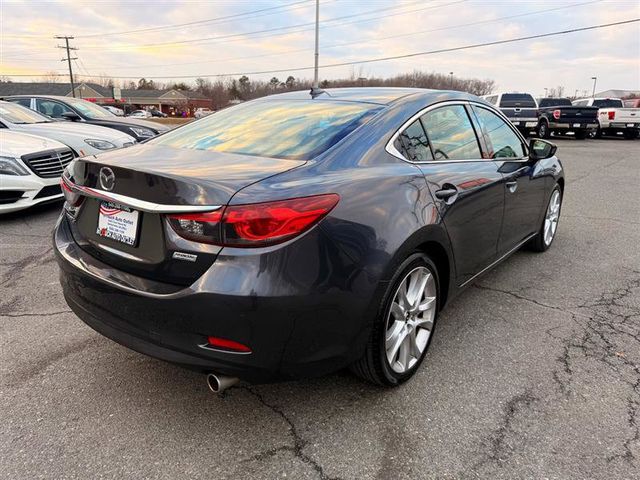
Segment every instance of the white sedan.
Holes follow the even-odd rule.
[[[130,146],[136,143],[133,137],[120,131],[100,126],[68,122],[55,121],[48,117],[15,103],[0,101],[0,128],[6,128],[14,131],[36,135],[56,140],[72,148],[76,156],[96,155],[108,150]]]
[[[145,110],[135,110],[128,115],[129,117],[140,118],[152,118],[152,114],[149,112]]]
[[[64,168],[70,163],[74,156],[70,148],[57,141],[41,137],[15,132],[5,129],[0,129],[0,214],[21,210],[40,203],[44,203],[63,199],[60,184],[60,177]]]

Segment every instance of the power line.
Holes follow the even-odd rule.
[[[367,41],[370,42],[377,42],[381,40],[393,39],[442,31],[453,29],[492,23],[504,20],[529,16],[575,7],[587,5],[600,2],[603,0],[590,0],[590,1],[551,8],[518,14],[486,20],[448,26],[432,29],[380,37]],[[257,58],[264,58],[308,51],[308,48],[287,50],[270,54],[263,54],[238,57],[231,57],[205,61],[164,64],[146,65],[104,65],[101,67],[115,67],[121,69],[137,69],[144,68],[181,66],[214,63],[227,62]],[[323,45],[323,49],[329,49],[339,47],[361,44],[362,40],[335,44]]]
[[[297,5],[310,3],[311,0],[303,0],[283,5],[276,6],[235,14],[231,15],[184,23],[161,26],[132,30],[97,34],[80,35],[76,38],[87,38],[102,37],[118,35],[123,35],[160,30],[172,29],[209,23],[219,22],[224,20],[228,20],[263,12],[284,9]]]
[[[511,43],[568,34],[634,23],[640,22],[640,18],[633,19],[603,24],[594,25],[546,33],[495,41],[421,52],[415,52],[406,54],[347,62],[343,62],[321,65],[318,68],[330,68],[394,60],[464,50]],[[147,79],[168,79],[201,78],[228,77],[242,75],[253,75],[312,70],[314,66],[306,66],[260,71],[238,72],[220,74],[194,75],[154,76],[148,76]],[[27,74],[19,74],[13,75],[5,72],[4,76],[23,77],[29,77],[42,76],[42,74],[35,75]],[[137,79],[140,77],[122,77],[118,76],[117,78],[124,79]],[[110,78],[112,77],[101,75],[93,78]],[[64,76],[61,73],[56,76]]]
[[[164,46],[182,45],[186,44],[215,42],[221,40],[228,42],[230,38],[238,38],[245,41],[247,36],[259,35],[260,38],[264,38],[300,32],[310,31],[314,28],[299,28],[304,27],[315,26],[315,22],[299,24],[247,32],[237,33],[219,36],[198,38],[185,40],[166,42],[143,44],[132,44],[115,46],[110,48],[100,45],[91,45],[83,46],[84,49],[119,50],[137,49]],[[392,10],[398,7],[387,7],[370,11],[322,20],[322,29],[330,28],[334,28],[338,26],[367,22],[385,18],[439,8],[456,4],[467,2],[469,0],[457,0],[450,2],[432,6],[398,12],[372,18],[343,22],[333,25],[326,26],[326,23],[367,15],[374,13]],[[269,35],[260,35],[259,34],[269,33]],[[278,33],[272,32],[283,31]]]

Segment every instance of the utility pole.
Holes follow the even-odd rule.
[[[71,60],[77,60],[77,57],[70,57],[70,51],[78,50],[77,48],[69,46],[69,40],[75,38],[72,36],[57,36],[53,38],[60,39],[65,39],[65,46],[58,45],[57,48],[66,49],[67,59],[61,59],[62,62],[67,61],[68,65],[70,81],[72,91],[72,95],[75,99],[75,88],[73,76]]]
[[[595,92],[596,88],[597,77],[593,76],[595,77],[591,77],[591,79],[595,82],[593,83],[592,98],[596,97],[595,96]]]
[[[319,77],[318,73],[319,57],[319,0],[316,0],[315,23],[315,43],[314,66],[314,76],[313,89],[316,90],[319,88]]]

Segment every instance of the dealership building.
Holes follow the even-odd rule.
[[[106,88],[94,83],[80,83],[75,86],[75,96],[99,104],[115,106],[129,112],[140,109],[157,109],[170,116],[192,116],[197,108],[212,108],[212,101],[198,92],[173,89],[162,90]],[[40,95],[73,96],[70,83],[16,82],[0,82],[0,97],[14,95]]]

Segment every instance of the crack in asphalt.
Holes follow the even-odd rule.
[[[44,265],[55,260],[52,256],[48,257],[53,250],[53,247],[49,247],[45,251],[29,255],[19,260],[4,263],[0,263],[0,267],[9,267],[7,271],[3,275],[3,279],[0,283],[0,286],[6,286],[6,287],[15,285],[16,281],[22,278],[22,271],[34,264]]]
[[[8,313],[3,313],[0,308],[0,317],[14,318],[27,317],[43,317],[50,316],[59,315],[67,313],[72,313],[70,309],[60,311],[52,312],[36,312],[34,313],[30,312],[18,314]]]
[[[268,408],[280,417],[288,425],[294,444],[275,447],[264,451],[247,460],[262,460],[273,456],[282,451],[288,451],[294,454],[296,458],[309,465],[316,471],[322,480],[340,480],[340,477],[331,477],[326,474],[323,467],[315,460],[308,455],[303,451],[308,442],[301,436],[295,424],[284,412],[280,407],[274,404],[267,402],[263,396],[251,386],[241,386],[236,389],[247,391],[259,401],[263,405]]]
[[[474,285],[477,289],[499,292],[541,307],[569,314],[573,323],[580,329],[567,338],[556,335],[553,331],[561,327],[554,327],[547,330],[546,334],[561,342],[562,350],[557,359],[562,368],[553,372],[552,377],[563,395],[568,397],[574,372],[573,364],[578,361],[573,352],[578,351],[583,357],[598,361],[616,373],[620,381],[629,386],[637,399],[629,398],[628,403],[628,424],[632,434],[622,444],[623,452],[607,457],[608,463],[619,458],[634,465],[636,460],[631,445],[640,442],[640,427],[638,419],[640,407],[640,365],[626,355],[619,340],[623,338],[634,343],[635,351],[640,350],[640,326],[637,320],[640,316],[640,309],[624,302],[640,288],[640,271],[632,270],[633,277],[627,280],[621,288],[602,292],[595,300],[578,305],[578,310],[586,310],[588,314],[569,310],[532,299],[515,292],[479,285]],[[499,451],[499,447],[508,432],[508,428],[504,428],[504,435],[497,435],[492,452]],[[496,455],[489,454],[485,463],[500,457]]]
[[[539,399],[531,394],[530,390],[525,391],[510,398],[507,402],[503,410],[503,415],[499,427],[490,435],[489,440],[488,450],[479,461],[474,464],[472,468],[474,472],[483,467],[488,463],[492,463],[500,467],[509,460],[515,451],[516,447],[508,441],[510,435],[514,434],[515,430],[513,426],[514,421],[517,416],[530,408]]]

